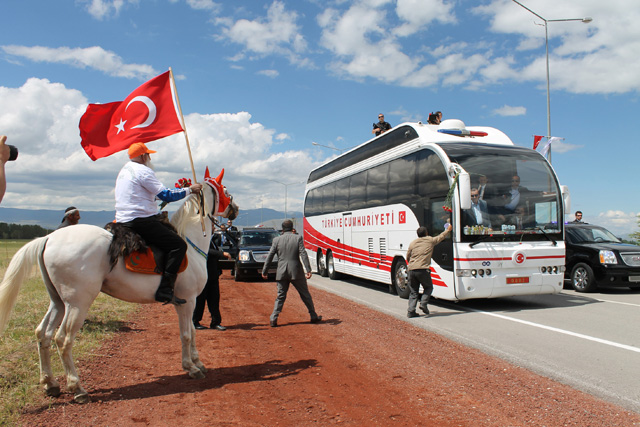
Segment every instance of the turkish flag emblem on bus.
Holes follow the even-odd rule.
[[[399,214],[399,224],[405,224],[406,222],[406,212],[404,211],[400,211]]]

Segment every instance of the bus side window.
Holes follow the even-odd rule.
[[[389,171],[389,190],[388,203],[391,204],[405,202],[414,199],[416,194],[416,155],[413,154],[399,159],[394,160],[390,162]]]
[[[343,212],[349,209],[348,205],[349,199],[349,178],[343,178],[335,183],[335,203],[334,212]]]
[[[322,187],[322,207],[321,214],[329,214],[335,212],[334,208],[335,206],[334,200],[335,188],[335,183],[331,183],[326,185]]]
[[[365,207],[365,197],[366,171],[363,171],[354,175],[350,177],[349,194],[349,210],[354,210],[361,209]]]
[[[389,162],[372,168],[368,171],[366,189],[366,207],[376,207],[388,204],[388,189],[389,179],[388,175],[389,167]]]

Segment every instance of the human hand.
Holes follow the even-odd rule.
[[[198,183],[193,183],[189,188],[191,189],[191,193],[199,193],[202,189],[202,184]]]
[[[5,144],[7,137],[4,135],[0,135],[0,163],[4,164],[5,163],[7,162],[10,156],[10,150],[9,146]]]
[[[268,275],[264,274],[262,274],[262,278],[266,280],[268,277]]]
[[[223,256],[228,259],[231,259],[231,257],[230,253],[226,252],[223,252]]]
[[[310,279],[312,276],[312,272],[310,272],[306,273],[306,279]]]

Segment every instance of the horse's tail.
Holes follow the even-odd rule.
[[[9,320],[11,312],[16,302],[20,288],[26,276],[31,272],[39,257],[42,253],[48,239],[48,235],[34,240],[23,246],[13,257],[5,273],[4,279],[0,285],[0,335],[4,332]]]

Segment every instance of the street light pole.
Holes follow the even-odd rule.
[[[315,142],[311,142],[312,145],[318,146],[330,149],[337,151],[341,154],[344,152],[342,151],[344,150],[333,147],[321,144]]]
[[[588,23],[592,22],[592,18],[588,17],[582,18],[560,19],[546,19],[522,4],[516,0],[512,0],[512,1],[542,20],[544,22],[545,32],[545,42],[546,64],[546,81],[547,103],[547,139],[551,138],[550,113],[550,78],[549,55],[548,28],[548,22],[580,21],[584,23]],[[551,146],[549,144],[548,158],[550,164],[551,162]]]
[[[288,186],[293,185],[304,183],[305,181],[296,182],[287,184],[279,181],[278,180],[268,179],[270,181],[281,184],[285,187],[285,207],[284,205],[285,211],[285,218],[286,220],[288,215],[287,208],[287,194]]]

